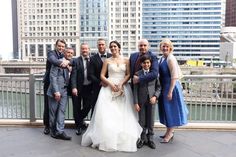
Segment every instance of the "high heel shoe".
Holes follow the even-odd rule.
[[[162,136],[158,136],[163,139],[164,137],[165,139],[165,135],[160,135]],[[171,133],[174,135],[174,132]]]
[[[174,134],[172,134],[172,137],[168,140],[166,140],[165,138],[161,138],[163,139],[159,142],[163,144],[164,144],[168,143],[173,142],[174,136]]]

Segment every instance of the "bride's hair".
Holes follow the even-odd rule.
[[[120,50],[121,48],[121,46],[119,42],[114,40],[113,42],[112,40],[109,44],[109,48],[111,48],[111,44],[113,43],[117,45]]]
[[[112,40],[109,44],[109,48],[111,48],[111,44],[116,44],[120,50],[120,53],[119,53],[121,56],[121,46],[119,42],[115,40],[113,42]]]

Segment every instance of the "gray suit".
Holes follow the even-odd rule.
[[[56,66],[52,65],[51,69],[50,70],[50,84],[47,92],[49,103],[49,119],[51,133],[55,134],[56,135],[61,134],[64,132],[64,128],[65,112],[68,98],[67,93],[67,89],[69,81],[69,72],[67,68],[63,68]],[[61,98],[59,102],[56,101],[54,97],[54,93],[56,92],[60,92],[61,96]]]
[[[154,80],[144,83],[142,83],[134,84],[133,92],[134,96],[134,103],[139,105],[141,109],[139,112],[139,123],[143,129],[143,131],[141,135],[141,140],[145,141],[145,142],[149,141],[153,141],[153,134],[154,136],[153,127],[154,123],[155,107],[157,105],[154,105],[150,104],[150,98],[154,96],[155,96],[158,98],[160,94],[160,85],[158,79],[154,79]],[[139,77],[140,76],[144,75],[144,71],[142,70],[141,70],[136,73]],[[147,130],[147,135],[146,133]]]

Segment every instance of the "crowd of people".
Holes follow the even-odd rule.
[[[72,96],[73,110],[73,114],[76,128],[75,131],[76,135],[82,135],[81,146],[89,146],[105,151],[115,151],[134,152],[146,145],[152,149],[156,148],[154,137],[154,130],[155,108],[158,107],[160,123],[166,126],[166,132],[161,138],[160,143],[168,143],[174,140],[174,128],[187,124],[188,111],[184,100],[180,80],[182,74],[176,59],[173,54],[173,43],[168,39],[163,39],[159,45],[160,51],[163,55],[159,60],[149,49],[149,44],[147,39],[141,39],[138,43],[138,52],[132,53],[129,59],[122,56],[120,43],[116,41],[110,41],[109,46],[110,52],[106,48],[107,44],[104,39],[98,39],[97,44],[98,52],[91,57],[88,43],[82,43],[80,46],[80,56],[76,58],[72,58],[74,51],[72,48],[66,47],[66,42],[63,40],[57,40],[55,46],[55,50],[48,52],[47,56],[46,71],[44,79],[44,126],[45,124],[44,134],[50,134],[53,138],[65,140],[71,140],[71,137],[65,133],[64,128],[65,112],[68,100],[68,96]],[[91,112],[91,119],[89,125],[85,123],[85,119]]]

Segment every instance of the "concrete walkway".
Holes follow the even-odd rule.
[[[10,127],[2,126],[0,129],[0,157],[236,157],[236,132],[230,131],[205,131],[199,130],[194,131],[190,130],[177,130],[175,133],[175,137],[173,143],[167,144],[159,144],[159,135],[162,135],[164,131],[160,131],[156,130],[155,141],[157,145],[157,149],[153,150],[145,146],[134,153],[116,152],[105,152],[94,149],[90,147],[83,147],[80,145],[81,137],[76,135],[73,129],[65,129],[68,135],[72,136],[72,141],[66,141],[54,139],[49,136],[43,134],[43,128],[15,127]]]

